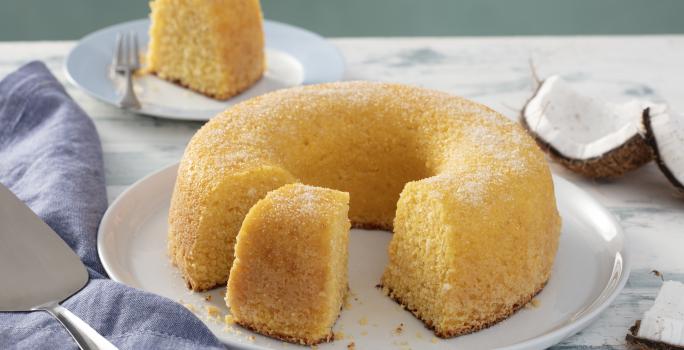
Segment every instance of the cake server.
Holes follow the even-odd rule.
[[[46,311],[56,318],[73,337],[81,349],[118,349],[82,320],[59,304],[85,286],[89,278],[87,271],[80,259],[73,251],[59,236],[8,189],[0,183],[0,312]]]

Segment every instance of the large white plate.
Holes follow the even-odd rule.
[[[345,349],[352,340],[358,349],[445,349],[480,349],[495,348],[518,349],[542,349],[557,343],[584,328],[602,312],[621,290],[628,278],[630,261],[621,229],[612,216],[599,204],[579,188],[559,177],[555,177],[556,195],[563,223],[560,245],[551,279],[536,299],[535,305],[524,308],[505,321],[479,332],[447,340],[437,339],[420,322],[375,288],[387,260],[386,248],[392,234],[380,231],[351,230],[349,269],[352,306],[343,310],[333,329],[344,334],[344,339],[320,345],[319,349]],[[170,266],[166,251],[167,214],[178,165],[173,165],[139,181],[118,197],[105,214],[99,230],[98,247],[102,262],[111,279],[188,304],[222,342],[245,349],[294,349],[299,347],[261,336],[236,326],[228,326],[221,321],[228,312],[223,300],[226,287],[203,293],[189,292],[175,267]],[[221,309],[221,318],[209,318],[206,308],[209,304]],[[211,301],[205,301],[205,295],[212,295]],[[401,333],[395,330],[403,323]]]
[[[344,73],[344,59],[335,46],[318,35],[297,27],[265,19],[264,24],[267,67],[264,77],[254,85],[242,93],[226,101],[212,99],[151,75],[135,77],[135,91],[142,104],[140,113],[164,118],[205,121],[236,103],[273,90],[298,85],[320,83],[341,80]],[[111,68],[117,32],[133,32],[137,34],[143,49],[147,48],[149,19],[141,19],[111,26],[92,33],[81,39],[68,55],[65,62],[66,77],[74,84],[96,98],[116,106],[124,83],[123,79],[115,75]]]

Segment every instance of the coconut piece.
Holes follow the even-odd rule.
[[[653,152],[643,136],[642,119],[645,109],[651,105],[642,101],[633,101],[623,104],[614,104],[605,102],[590,96],[580,94],[558,76],[551,76],[542,82],[534,95],[527,103],[522,112],[521,122],[544,150],[568,169],[592,178],[614,178],[639,167],[653,159]]]
[[[684,284],[676,281],[665,281],[661,287],[653,306],[645,313],[641,321],[637,321],[631,328],[626,338],[629,342],[638,346],[642,349],[684,349]]]
[[[662,171],[673,185],[680,191],[684,191],[684,115],[671,112],[663,108],[651,108],[644,115],[643,122],[646,132],[646,140],[651,146],[654,151],[657,164]]]

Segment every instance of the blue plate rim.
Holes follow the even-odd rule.
[[[264,23],[266,47],[276,48],[292,54],[286,47],[281,47],[276,44],[269,42],[269,29],[278,28],[292,34],[318,42],[318,49],[324,49],[326,56],[320,61],[325,62],[325,70],[320,69],[316,70],[299,59],[298,60],[304,69],[304,75],[302,85],[306,85],[338,81],[343,80],[346,69],[346,60],[337,46],[319,34],[297,26],[273,20],[264,19]],[[89,42],[112,31],[123,31],[131,27],[148,26],[150,22],[149,18],[142,18],[114,24],[94,31],[84,36],[69,50],[62,67],[67,81],[95,99],[118,108],[116,101],[90,88],[74,75],[74,66],[77,53]],[[190,118],[182,116],[157,113],[143,109],[135,113],[167,119],[182,120],[207,121],[211,118]],[[315,74],[311,74],[312,68]]]

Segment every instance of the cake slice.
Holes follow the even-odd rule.
[[[230,272],[226,300],[235,322],[259,333],[290,342],[311,345],[332,339],[332,326],[338,317],[348,285],[348,234],[350,226],[348,215],[349,194],[345,192],[297,184],[289,184],[270,192],[250,209],[245,218],[237,238],[235,249],[235,259]]]
[[[258,0],[155,0],[150,3],[151,13],[150,39],[146,62],[148,71],[162,78],[179,84],[203,94],[218,99],[226,99],[244,90],[261,78],[265,69],[264,38],[260,5]]]
[[[438,337],[447,338],[470,333],[490,326],[506,318],[525,305],[541,290],[549,279],[556,251],[560,220],[556,217],[544,221],[531,214],[540,209],[534,199],[528,201],[502,200],[500,196],[507,195],[521,199],[530,189],[524,181],[509,183],[487,183],[488,193],[481,190],[473,180],[479,174],[468,167],[449,176],[437,176],[419,181],[409,182],[401,193],[394,222],[394,233],[388,249],[389,260],[382,278],[383,291],[424,322]],[[552,197],[551,185],[549,181],[536,184]]]

